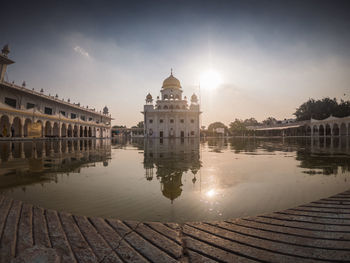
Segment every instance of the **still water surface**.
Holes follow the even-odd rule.
[[[255,215],[289,208],[335,194],[350,189],[350,138],[318,139],[303,138],[275,139],[211,139],[200,141],[195,139],[175,140],[77,140],[22,142],[0,142],[1,157],[0,168],[0,192],[12,197],[47,208],[66,211],[76,214],[92,216],[115,217],[122,219],[156,221],[173,221],[177,222],[207,220],[216,220]]]

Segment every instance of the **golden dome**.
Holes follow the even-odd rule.
[[[181,87],[180,82],[177,78],[176,79],[173,75],[171,71],[171,75],[163,81],[163,85],[162,87],[163,89],[168,88],[178,88],[180,89]]]

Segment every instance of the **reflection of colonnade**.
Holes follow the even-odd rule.
[[[155,172],[156,178],[160,180],[162,194],[173,202],[173,200],[179,197],[182,192],[181,185],[182,187],[182,175],[190,170],[193,175],[192,183],[196,183],[196,176],[201,166],[199,147],[199,139],[160,139],[154,140],[145,140],[144,149],[144,166],[146,173],[146,179],[150,181],[152,180]]]
[[[8,189],[22,185],[24,190],[26,185],[39,183],[43,185],[46,182],[57,181],[57,176],[61,174],[80,173],[81,168],[95,166],[99,163],[103,163],[103,166],[107,166],[111,158],[111,144],[110,140],[66,140],[44,141],[0,141],[0,189]]]
[[[320,137],[316,137],[316,136],[311,138],[311,152],[314,153],[318,152],[322,153],[338,153],[349,154],[350,152],[350,137],[348,136],[342,136]]]
[[[17,159],[40,159],[49,157],[55,160],[61,160],[72,157],[74,158],[95,155],[110,157],[111,153],[111,144],[110,140],[97,140],[81,139],[79,140],[66,140],[44,141],[0,141],[0,163],[5,163]]]
[[[2,50],[0,57],[0,137],[12,138],[35,137],[54,137],[58,138],[73,137],[77,138],[88,137],[104,138],[111,136],[111,116],[108,112],[108,108],[104,107],[103,112],[99,112],[92,108],[80,106],[80,103],[72,103],[68,100],[60,99],[57,94],[54,96],[44,94],[43,88],[40,92],[26,88],[25,82],[20,86],[5,81],[6,70],[7,66],[15,62],[8,58],[9,50],[7,44]]]

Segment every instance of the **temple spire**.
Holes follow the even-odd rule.
[[[171,77],[173,74],[173,69],[171,67]]]

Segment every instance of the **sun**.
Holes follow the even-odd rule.
[[[204,72],[200,75],[200,84],[201,88],[209,90],[216,89],[222,82],[221,76],[220,75],[217,71],[213,70],[209,70]]]

